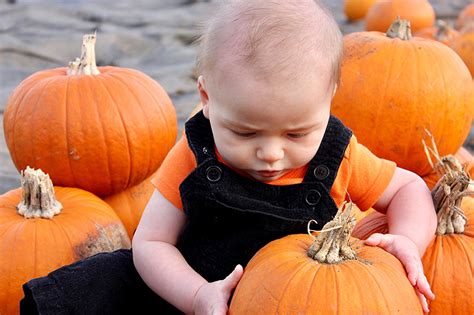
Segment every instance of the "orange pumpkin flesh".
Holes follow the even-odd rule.
[[[421,141],[426,136],[425,129],[430,130],[435,138],[439,140],[439,150],[441,155],[454,154],[461,146],[470,130],[474,109],[473,84],[469,71],[460,58],[448,47],[437,42],[411,36],[405,26],[405,41],[397,36],[390,37],[380,32],[361,32],[349,34],[344,37],[344,50],[341,71],[341,81],[332,103],[332,113],[343,121],[354,133],[358,140],[379,157],[395,161],[400,167],[410,170],[421,176],[429,174],[432,170],[426,158]]]
[[[335,263],[319,262],[320,254],[341,239],[333,235],[344,235],[347,227],[344,223],[342,228],[320,233],[315,241],[308,235],[290,235],[270,243],[257,252],[245,268],[244,273],[235,290],[229,310],[230,315],[247,314],[386,314],[396,312],[403,314],[421,314],[422,310],[414,289],[407,279],[403,266],[396,258],[380,248],[366,246],[354,239],[349,239],[346,234],[346,243],[337,243],[342,248],[347,246],[349,241],[356,247],[357,259],[349,258],[350,254],[340,258],[344,260]],[[334,253],[331,249],[327,255],[323,253],[322,257],[329,258]],[[327,236],[326,240],[315,247],[323,235]],[[322,230],[328,230],[329,221]]]
[[[27,165],[42,169],[49,174],[56,185],[60,186],[81,188],[101,196],[113,194],[139,183],[156,171],[169,150],[175,143],[177,132],[177,122],[174,108],[167,94],[159,84],[146,75],[136,70],[116,67],[99,67],[100,74],[68,74],[68,68],[60,68],[38,72],[25,79],[12,93],[7,103],[4,114],[4,128],[7,145],[14,163],[18,170],[24,169]],[[95,66],[95,59],[91,62]]]
[[[1,238],[0,247],[0,278],[0,314],[15,314],[19,312],[19,302],[23,295],[22,284],[33,278],[44,276],[55,269],[100,252],[109,251],[130,247],[130,240],[120,220],[111,208],[99,198],[84,190],[73,188],[54,187],[54,195],[52,199],[58,200],[62,206],[62,210],[50,219],[40,217],[27,219],[18,213],[16,208],[24,194],[24,188],[14,189],[0,196],[0,234]],[[49,209],[41,208],[42,213]]]

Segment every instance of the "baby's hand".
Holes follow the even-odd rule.
[[[418,249],[415,243],[407,237],[402,235],[374,233],[364,243],[368,245],[381,247],[399,259],[404,266],[407,273],[408,278],[412,285],[416,288],[418,296],[422,305],[423,310],[425,313],[429,312],[427,299],[434,300],[434,295],[426,278],[423,271],[423,267]]]
[[[232,291],[236,286],[240,279],[243,273],[243,269],[241,265],[237,265],[231,274],[228,275],[225,279],[209,283],[203,284],[198,290],[195,295],[193,303],[194,314],[198,315],[203,314],[222,315],[226,315],[228,310],[228,301]]]

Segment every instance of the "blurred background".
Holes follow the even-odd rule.
[[[62,0],[0,0],[0,194],[19,186],[18,172],[11,161],[5,142],[3,132],[3,113],[9,95],[20,82],[30,75],[41,70],[65,66],[80,55],[83,34],[97,32],[96,57],[99,66],[110,65],[137,69],[150,76],[161,84],[170,96],[176,109],[180,131],[185,120],[199,99],[193,74],[196,50],[192,43],[198,34],[198,26],[212,11],[218,1],[180,0],[116,0],[112,1]],[[468,4],[470,0],[430,0],[437,17],[452,23],[461,9]],[[343,12],[343,0],[323,0],[335,16],[344,34],[364,30],[364,21],[348,22]],[[474,146],[472,129],[471,134],[465,144],[471,151]]]

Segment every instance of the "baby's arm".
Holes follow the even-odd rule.
[[[375,209],[386,214],[388,223],[389,234],[375,234],[366,240],[366,244],[371,245],[380,246],[397,257],[403,264],[407,272],[410,282],[417,288],[424,310],[428,311],[427,305],[425,297],[433,300],[434,296],[424,275],[421,258],[427,247],[434,237],[437,223],[437,219],[430,192],[423,180],[417,175],[404,169],[396,168],[394,175],[389,185],[378,201],[374,206]]]
[[[225,314],[227,310],[227,304],[230,294],[242,275],[242,267],[238,268],[224,280],[208,283],[204,278],[191,268],[179,251],[175,246],[179,236],[186,222],[186,215],[155,190],[155,191],[145,209],[132,241],[133,255],[134,264],[138,272],[144,281],[153,291],[185,313],[208,313],[213,308],[220,314]]]

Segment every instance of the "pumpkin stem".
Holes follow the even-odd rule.
[[[351,213],[352,209],[352,202],[345,202],[339,209],[333,220],[325,224],[323,228],[317,236],[307,252],[308,256],[321,263],[325,263],[332,264],[340,262],[344,260],[352,260],[357,258],[354,250],[349,245],[350,236],[355,225],[356,220]]]
[[[61,212],[62,206],[60,202],[56,200],[53,184],[49,176],[39,169],[35,170],[27,166],[26,170],[21,171],[21,186],[23,190],[22,199],[17,206],[18,213],[26,218],[51,218]]]
[[[95,49],[96,37],[96,33],[92,34],[88,34],[83,36],[83,41],[81,51],[81,57],[77,58],[73,61],[69,62],[67,73],[69,75],[82,75],[80,74],[89,75],[99,75],[100,73],[96,65]]]
[[[463,198],[468,195],[474,194],[474,192],[468,189],[471,182],[470,176],[463,165],[459,162],[455,156],[451,155],[440,157],[432,135],[426,129],[426,133],[431,137],[432,148],[428,147],[424,140],[422,140],[429,162],[436,172],[442,176],[433,189],[431,193],[438,219],[438,224],[436,234],[441,235],[457,233],[463,234],[467,218],[460,206]],[[434,156],[438,162],[434,164],[431,159],[430,154]]]
[[[402,40],[409,40],[412,38],[410,21],[406,20],[403,20],[398,16],[396,20],[392,23],[386,34],[388,38],[398,38]]]
[[[445,21],[438,19],[435,24],[436,24],[436,28],[437,28],[435,36],[436,40],[441,41],[445,41],[449,39],[450,37],[450,27]]]

